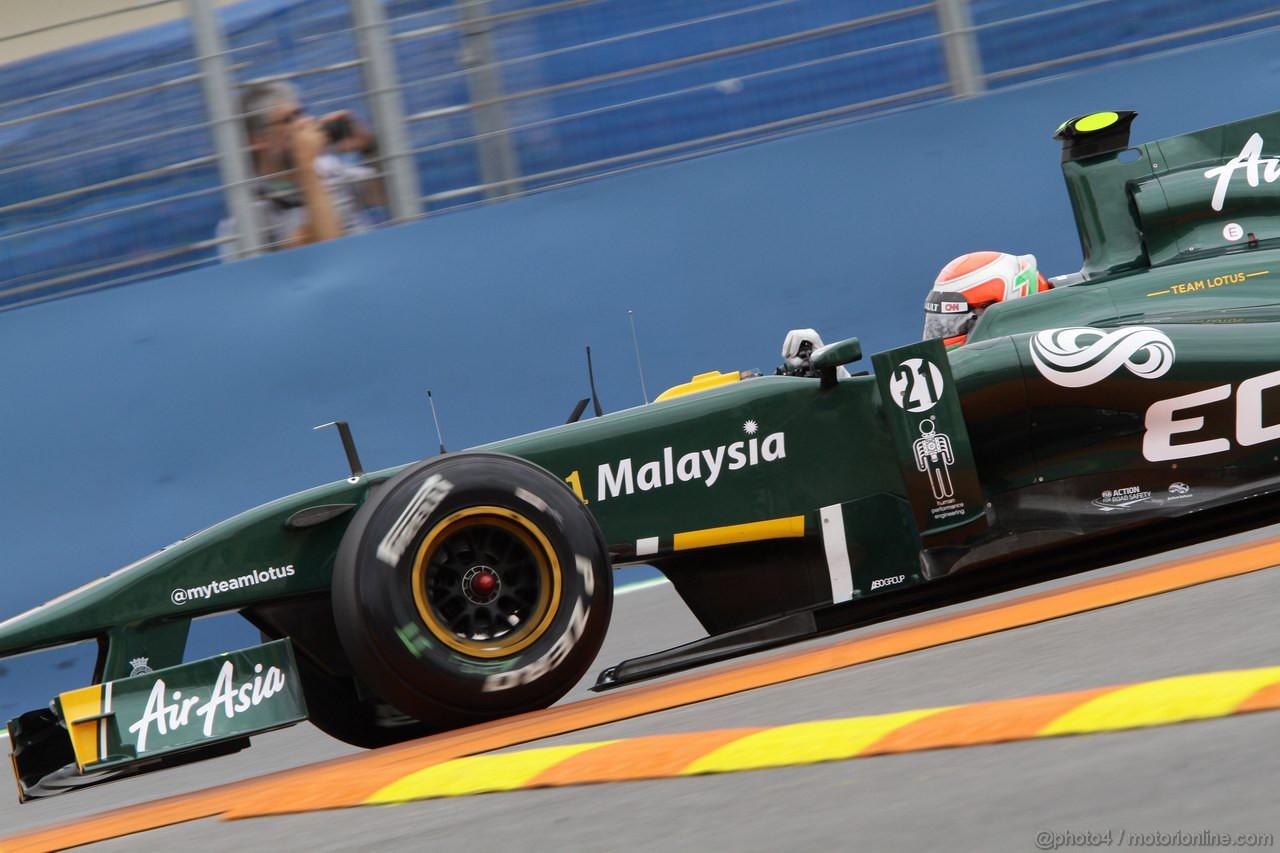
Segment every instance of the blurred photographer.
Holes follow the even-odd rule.
[[[376,170],[346,161],[343,157],[376,152],[376,140],[372,132],[349,111],[334,112],[318,119],[306,113],[293,86],[283,81],[251,84],[242,91],[241,106],[255,173],[254,204],[262,244],[270,252],[364,231],[372,224],[362,208],[377,201]],[[218,223],[217,237],[232,237],[239,225],[230,217]],[[230,241],[218,245],[222,261],[235,259],[234,243]]]

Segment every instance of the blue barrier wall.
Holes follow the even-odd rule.
[[[661,156],[646,152],[863,103],[862,115],[950,97],[936,13],[910,0],[687,0],[660,2],[596,1],[491,22],[489,31],[505,93],[519,96],[501,106],[526,189],[588,174]],[[0,291],[0,307],[213,260],[215,247],[191,248],[212,237],[225,211],[215,163],[171,168],[214,153],[188,24],[178,21],[0,66]],[[1212,3],[1159,0],[970,0],[977,46],[989,88],[999,88],[1097,64],[1096,51],[1128,44],[1110,62],[1248,32],[1275,22],[1274,0],[1216,0]],[[466,71],[471,49],[463,44],[456,5],[448,0],[397,0],[386,4],[393,32],[432,30],[394,46],[406,115],[434,113],[405,127],[423,194],[431,196],[430,211],[477,201],[482,180],[477,121]],[[304,101],[316,115],[344,107],[369,116],[359,67],[333,68],[358,59],[348,0],[245,0],[219,10],[235,75],[241,81],[305,69],[330,69],[296,78]],[[664,62],[736,46],[758,44],[806,32],[809,37],[671,67]],[[558,6],[542,0],[493,0],[488,8],[496,14]],[[907,10],[905,15],[850,29],[826,29],[851,20]],[[586,85],[573,82],[657,65],[659,69]],[[125,95],[163,82],[164,88],[141,95]],[[164,169],[143,179],[121,179]],[[68,109],[104,97],[92,107]],[[568,84],[568,89],[526,94]]]
[[[602,402],[610,410],[641,403],[626,311],[634,309],[651,394],[706,369],[772,368],[788,327],[814,325],[830,339],[857,334],[870,353],[917,337],[923,296],[941,264],[963,251],[988,248],[1037,253],[1048,275],[1075,270],[1081,259],[1050,133],[1066,117],[1106,107],[1136,107],[1135,140],[1153,139],[1271,109],[1280,66],[1280,32],[1265,32],[1202,48],[639,172],[327,244],[0,314],[0,446],[4,459],[0,614],[11,615],[238,510],[346,474],[337,436],[310,427],[339,417],[350,420],[367,467],[383,467],[432,453],[434,443],[424,389],[434,389],[446,441],[454,449],[561,422],[587,388],[581,347],[592,344]],[[58,651],[66,671],[7,661],[0,676],[0,717],[42,703],[52,688],[78,686],[88,656]]]

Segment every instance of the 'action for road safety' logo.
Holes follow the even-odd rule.
[[[1109,331],[1083,327],[1044,330],[1035,335],[1030,346],[1033,363],[1041,375],[1051,382],[1062,387],[1079,388],[1095,384],[1109,377],[1122,367],[1141,379],[1156,379],[1167,373],[1174,363],[1176,350],[1167,335],[1152,327],[1132,326]]]

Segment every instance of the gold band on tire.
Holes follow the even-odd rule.
[[[472,657],[490,659],[512,655],[528,647],[544,634],[558,611],[562,585],[562,571],[554,549],[537,525],[519,513],[498,506],[476,506],[454,512],[436,523],[424,538],[416,553],[411,579],[413,594],[419,615],[432,635],[447,647]],[[539,583],[538,601],[533,611],[516,630],[496,638],[481,640],[461,637],[443,624],[428,600],[428,567],[437,547],[456,532],[478,526],[494,527],[513,535],[526,547],[536,566]]]

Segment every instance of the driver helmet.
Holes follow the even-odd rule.
[[[962,344],[982,313],[993,304],[1048,290],[1051,286],[1038,271],[1034,255],[1016,255],[991,251],[980,251],[966,254],[952,260],[940,272],[925,303],[924,339],[942,338],[948,348]]]

